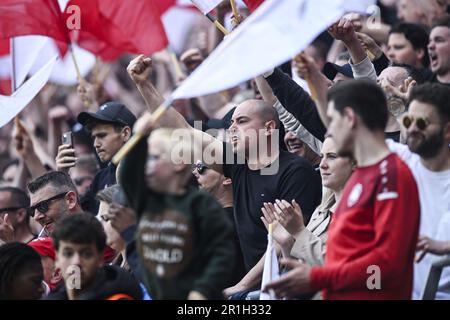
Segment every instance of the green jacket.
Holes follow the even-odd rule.
[[[147,157],[147,141],[145,137],[127,156],[121,165],[119,178],[126,195],[137,215],[139,221],[136,236],[137,248],[142,268],[143,278],[150,293],[155,299],[186,299],[190,291],[194,290],[201,293],[210,299],[223,299],[222,290],[230,285],[235,266],[237,253],[233,241],[232,226],[220,204],[210,195],[193,187],[188,187],[186,194],[179,196],[157,193],[145,185],[145,165]]]

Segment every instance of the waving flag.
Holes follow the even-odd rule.
[[[62,14],[57,0],[0,0],[0,38],[10,38],[23,35],[44,35],[68,44],[69,38]]]
[[[81,28],[72,32],[73,40],[81,47],[101,57],[105,60],[113,60],[125,52],[134,53],[141,53],[149,55],[166,47],[168,42],[160,17],[160,14],[153,1],[145,0],[124,1],[110,0],[70,0],[67,6],[75,5],[81,8]]]
[[[227,89],[254,77],[290,59],[300,52],[318,36],[323,31],[347,12],[365,12],[369,4],[373,4],[375,0],[291,0],[287,1],[266,1],[218,46],[210,55],[178,88],[172,95],[172,99],[196,97],[221,91]]]
[[[30,101],[36,96],[49,79],[52,69],[57,59],[56,55],[38,72],[24,83],[21,87],[10,96],[0,95],[0,128],[10,121],[27,106]]]

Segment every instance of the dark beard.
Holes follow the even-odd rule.
[[[444,140],[443,129],[430,136],[419,144],[415,146],[412,146],[409,141],[409,137],[407,138],[407,142],[408,146],[412,152],[419,154],[422,158],[427,159],[433,158],[437,155],[444,144]]]

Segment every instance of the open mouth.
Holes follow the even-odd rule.
[[[436,64],[438,62],[438,58],[437,54],[433,53],[429,53],[429,57],[432,64]]]

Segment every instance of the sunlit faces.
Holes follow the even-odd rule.
[[[423,49],[415,49],[410,41],[408,41],[403,33],[393,33],[389,35],[388,42],[388,51],[387,53],[390,60],[396,63],[402,63],[410,65],[419,68],[423,67],[422,64],[422,59],[425,53]]]
[[[129,134],[126,130],[129,130],[129,128],[124,128],[120,131],[115,131],[114,125],[110,124],[97,124],[92,128],[91,135],[93,139],[93,144],[98,156],[102,162],[106,162],[110,161],[117,151],[121,148],[124,143],[128,138]]]
[[[432,29],[429,37],[428,52],[429,50],[430,64],[431,70],[438,75],[447,75],[450,71],[450,28],[440,26]]]
[[[425,159],[434,157],[446,143],[444,137],[444,129],[437,112],[433,106],[428,104],[413,100],[410,104],[407,116],[411,119],[410,123],[402,121],[406,136],[406,141],[411,151],[418,154]],[[426,125],[425,126],[421,124],[423,121]]]
[[[123,239],[116,229],[112,227],[111,222],[107,217],[108,212],[109,208],[109,204],[104,201],[100,201],[99,210],[97,215],[97,219],[99,220],[103,227],[106,235],[106,239],[107,245],[116,251],[120,252],[120,251],[124,250],[126,245]]]
[[[335,145],[336,151],[339,156],[351,156],[353,153],[353,142],[354,138],[352,132],[352,123],[350,119],[339,112],[335,108],[334,101],[330,101],[328,105],[327,112],[327,116],[329,117],[330,121],[328,128],[327,135],[333,138]]]
[[[65,195],[53,200],[48,203],[48,209],[44,214],[38,210],[34,210],[34,219],[42,226],[46,228],[47,233],[51,233],[53,230],[55,222],[57,221],[66,215],[69,214],[70,210],[68,201],[68,195]],[[34,207],[34,206],[59,194],[61,190],[56,190],[52,185],[46,185],[34,193],[30,193],[30,207]]]
[[[334,191],[341,190],[344,186],[346,182],[349,178],[352,172],[353,168],[353,164],[349,157],[338,157],[336,146],[334,140],[331,138],[325,138],[321,151],[320,171],[322,179],[322,184],[326,187]]]
[[[84,289],[90,285],[94,279],[98,268],[103,267],[103,253],[99,251],[95,243],[87,244],[76,244],[62,240],[61,239],[59,246],[56,257],[57,256],[56,265],[61,271],[67,287],[68,282],[72,286],[79,284],[79,288],[75,289]]]

